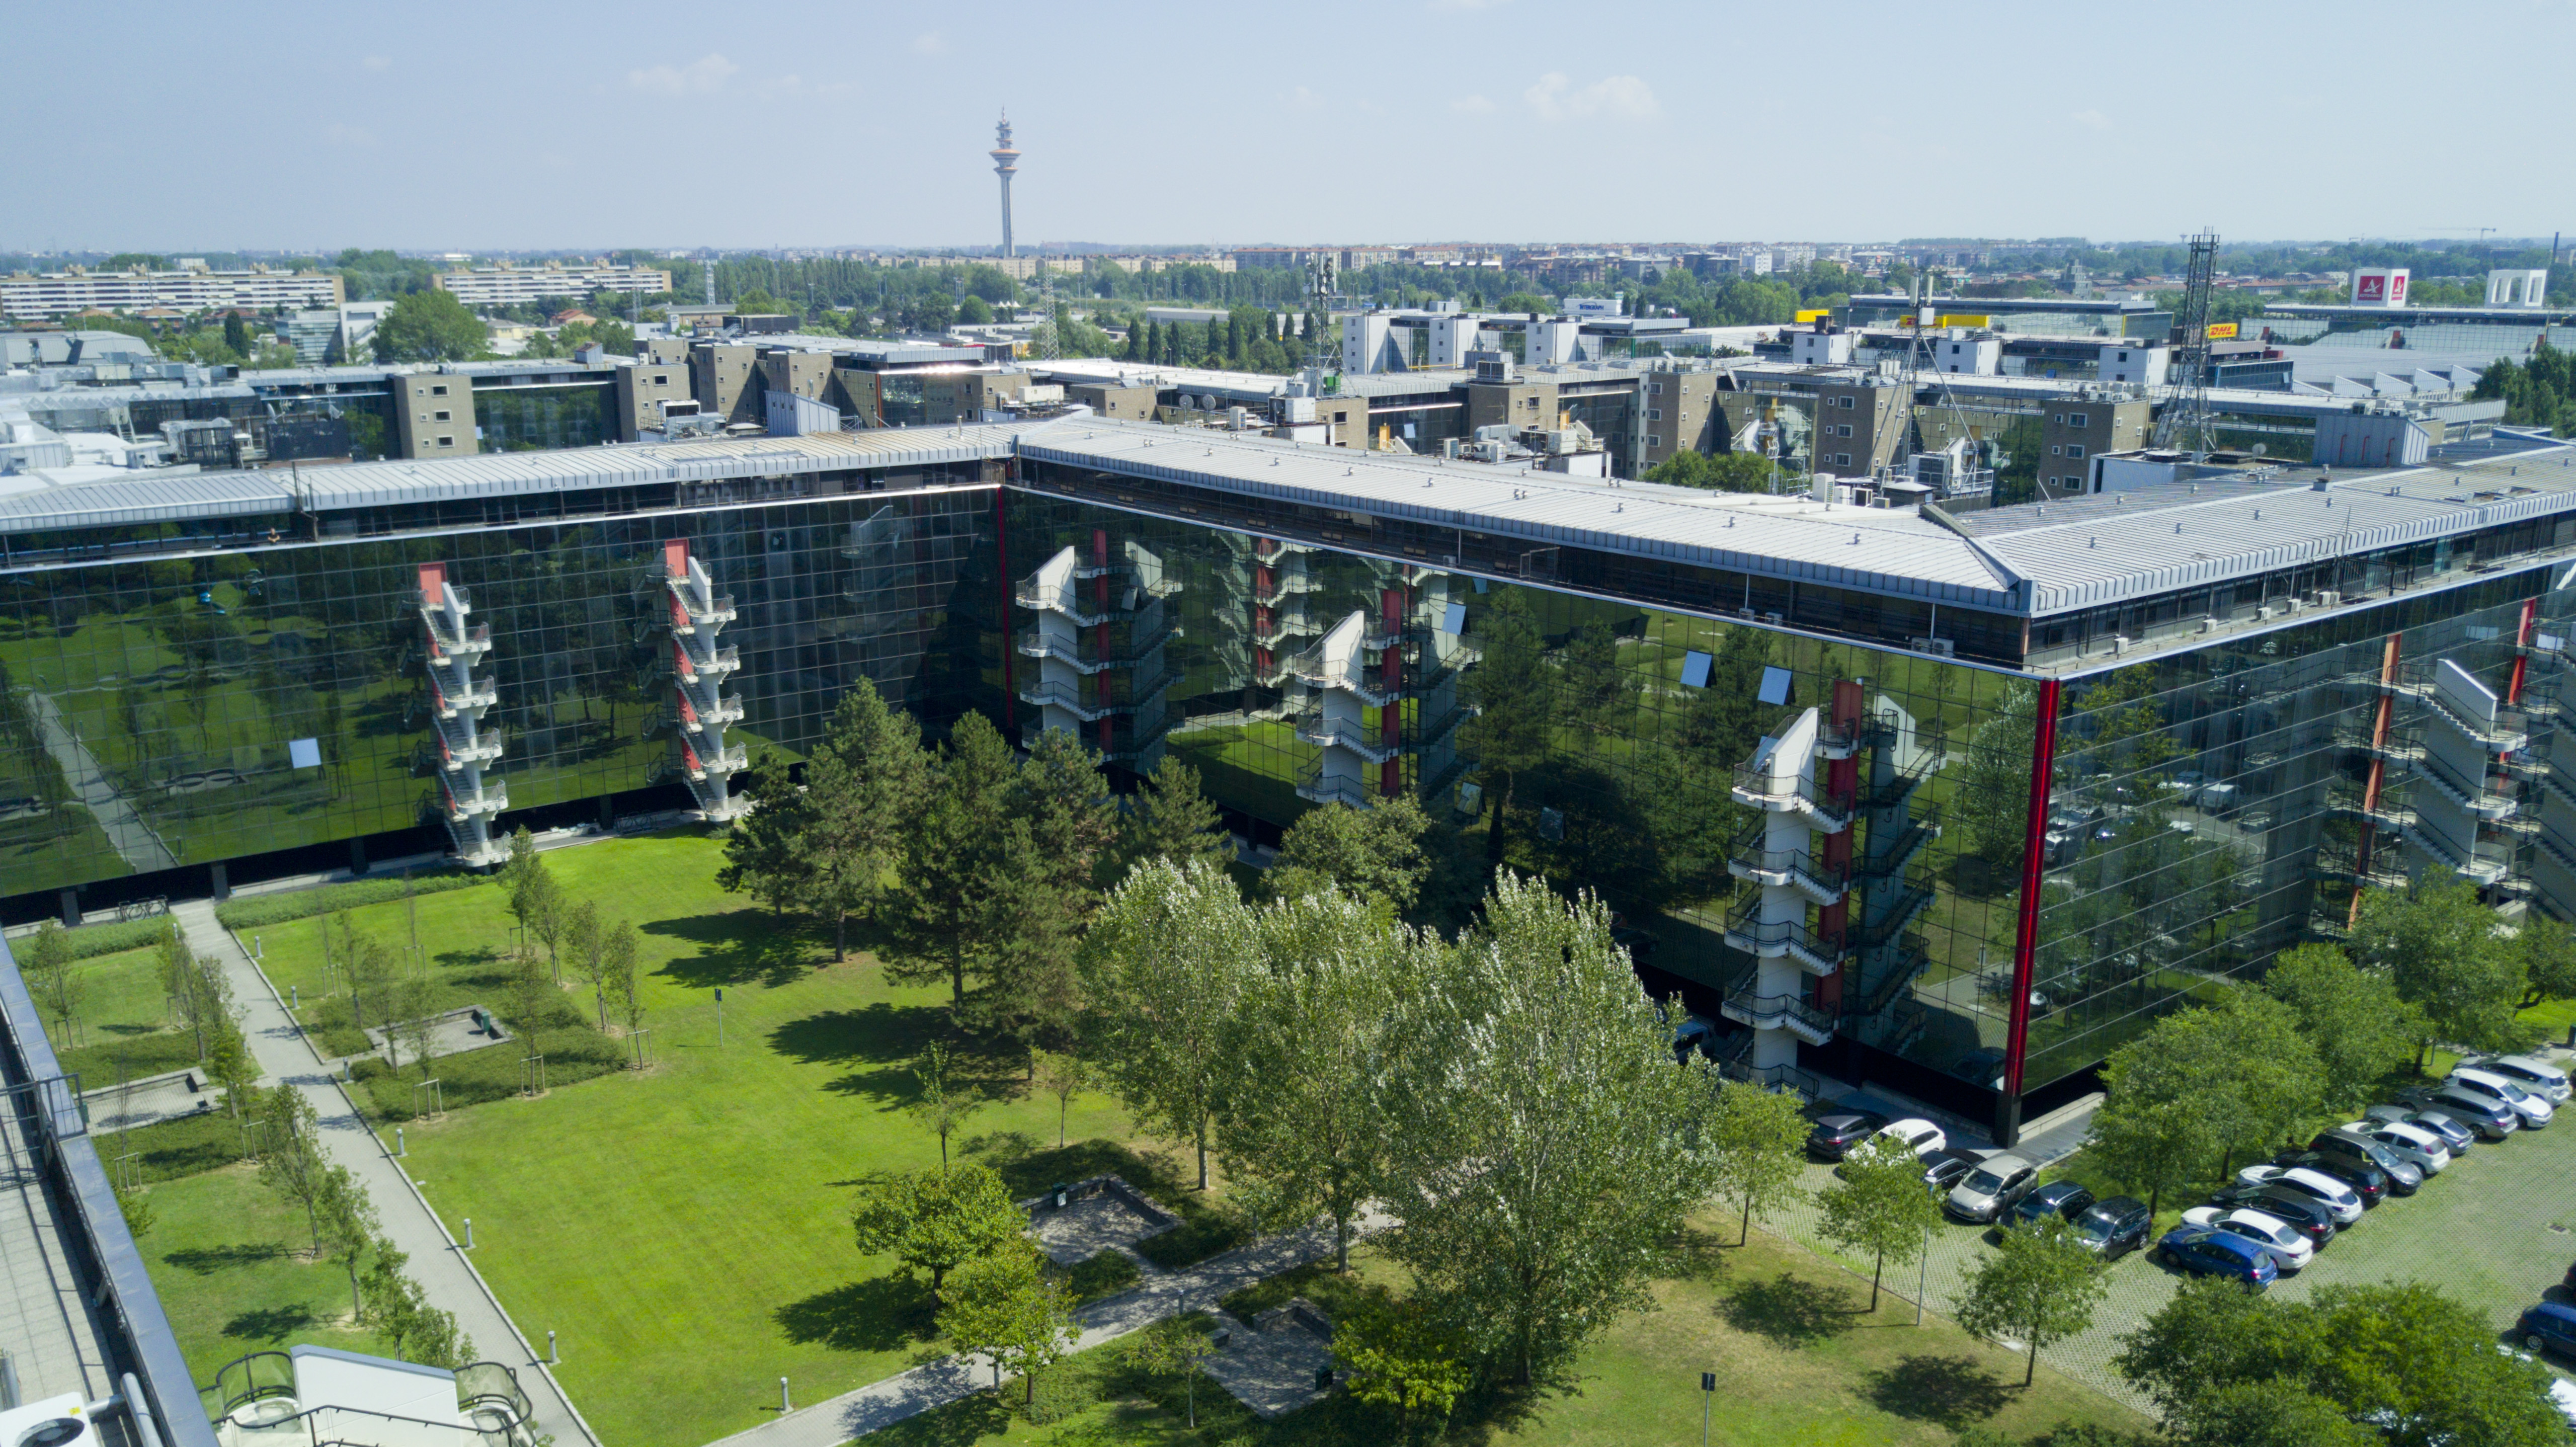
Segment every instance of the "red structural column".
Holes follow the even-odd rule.
[[[2053,677],[2040,683],[2013,972],[2014,979],[2002,1099],[1998,1109],[1999,1142],[2010,1145],[2018,1130],[2029,1019],[2029,1007],[2045,859],[2045,833],[2056,749],[2061,682]]]
[[[2356,881],[2348,904],[2346,928],[2355,925],[2375,846],[2375,820],[2386,776],[2386,751],[2392,729],[2394,691],[2403,633],[2392,633],[2385,638],[2380,679],[2382,687],[2374,715],[2371,738],[2371,758],[2356,849]]]

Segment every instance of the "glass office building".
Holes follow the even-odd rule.
[[[460,814],[489,829],[654,808],[726,809],[699,776],[794,760],[863,675],[938,731],[973,709],[1011,730],[1077,729],[1121,788],[1166,757],[1191,763],[1239,833],[1267,845],[1308,808],[1406,795],[1496,859],[1606,896],[1657,984],[1721,1020],[1729,1068],[1769,1081],[1867,1080],[2011,1131],[2161,1012],[2259,972],[2277,949],[2344,928],[2358,888],[2439,872],[2566,914],[2576,902],[2576,794],[2550,765],[2576,483],[2557,452],[2462,460],[2438,485],[2375,479],[2167,488],[1953,518],[1800,499],[1734,497],[1279,442],[1247,434],[1078,420],[374,465],[61,489],[0,500],[0,890],[16,917],[271,873],[320,849],[462,849]]]

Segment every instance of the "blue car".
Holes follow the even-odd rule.
[[[2265,1290],[2278,1275],[2278,1267],[2271,1254],[2251,1239],[2203,1227],[2185,1226],[2171,1231],[2158,1243],[2165,1259],[2176,1268],[2196,1274],[2223,1276],[2244,1282],[2250,1290]]]
[[[2569,1358],[2576,1358],[2576,1305],[2556,1302],[2543,1302],[2526,1309],[2517,1323],[2516,1331],[2528,1349],[2535,1353],[2550,1351]]]

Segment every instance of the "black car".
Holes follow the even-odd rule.
[[[2304,1168],[2325,1174],[2349,1185],[2360,1198],[2366,1208],[2374,1208],[2389,1194],[2391,1178],[2372,1164],[2310,1150],[2284,1152],[2274,1158],[2273,1164],[2287,1169]]]
[[[2001,1218],[2001,1223],[2012,1226],[2035,1225],[2053,1216],[2072,1222],[2097,1202],[2094,1193],[2074,1182],[2061,1180],[2042,1186],[2026,1195]]]
[[[1826,1160],[1839,1161],[1852,1149],[1871,1137],[1888,1122],[1887,1118],[1872,1112],[1834,1112],[1818,1118],[1807,1139],[1808,1152]]]
[[[2073,1219],[2074,1238],[2108,1262],[2144,1245],[2152,1224],[2152,1218],[2146,1203],[2132,1197],[2118,1196],[2094,1203]]]
[[[2267,1184],[2230,1186],[2213,1194],[2209,1202],[2222,1207],[2251,1209],[2273,1216],[2298,1230],[2320,1249],[2334,1238],[2338,1229],[2333,1212],[2315,1198],[2292,1189]]]
[[[2337,1132],[2330,1132],[2314,1137],[2308,1149],[2321,1156],[2359,1166],[2365,1165],[2375,1169],[2386,1178],[2390,1195],[2412,1196],[2420,1187],[2424,1178],[2420,1170],[2399,1160],[2394,1153],[2376,1142]]]
[[[1926,1154],[1920,1161],[1924,1168],[1923,1178],[1927,1188],[1936,1195],[1944,1195],[1978,1165],[1979,1159],[1974,1153],[1952,1149],[1943,1149]]]

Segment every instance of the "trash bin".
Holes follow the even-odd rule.
[[[1067,1206],[1068,1201],[1069,1183],[1058,1182],[1051,1186],[1049,1192],[1052,1198],[1053,1209],[1062,1210]]]
[[[1328,1364],[1317,1367],[1315,1375],[1315,1389],[1320,1392],[1329,1391],[1333,1383],[1334,1369]]]

